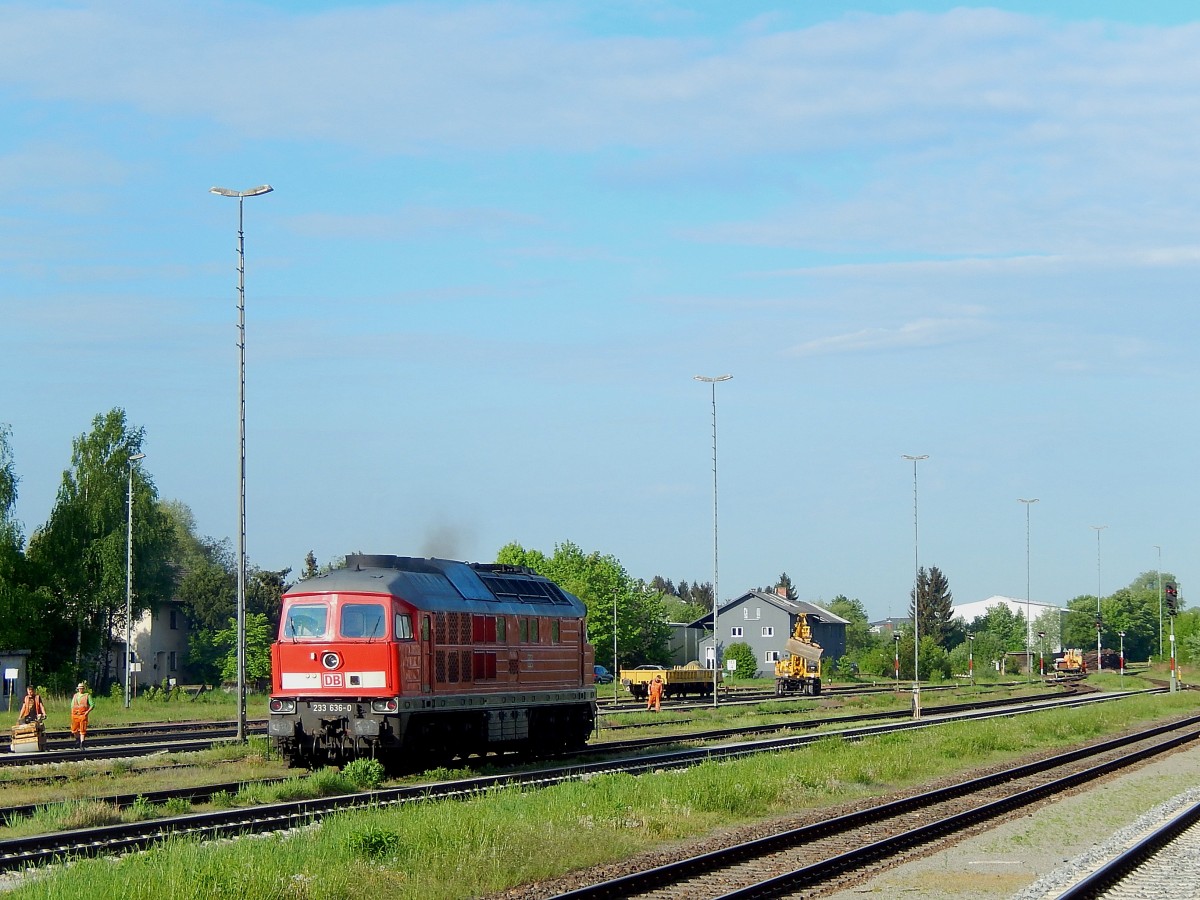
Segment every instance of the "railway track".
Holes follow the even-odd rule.
[[[773,733],[801,728],[809,729],[855,725],[908,717],[908,711],[890,711],[884,712],[731,728],[717,729],[680,735],[597,743],[586,751],[576,752],[572,756],[606,756],[616,752],[629,752],[704,740],[720,740],[752,734]],[[202,803],[221,793],[235,793],[246,783],[242,780],[181,788],[108,795],[94,799],[118,808],[128,807],[136,802],[163,805],[173,800],[184,800],[194,803]],[[1002,704],[1010,707],[1019,701],[990,700],[928,708],[926,714],[930,716],[943,715],[992,708]],[[40,806],[47,805],[45,801],[40,803],[0,806],[0,823],[11,823],[31,814]],[[129,756],[125,744],[109,748],[114,755]],[[470,765],[470,760],[460,761],[464,768]],[[70,775],[64,774],[60,778],[69,779]]]
[[[908,855],[927,854],[968,829],[978,828],[1055,795],[1200,739],[1200,715],[960,783],[824,821],[820,821],[555,895],[563,900],[645,897],[667,900],[674,898],[715,897],[725,900],[789,896],[802,891],[808,897],[847,889]],[[1072,897],[1094,897],[1103,895],[1084,888]]]
[[[730,759],[761,753],[774,753],[833,737],[849,740],[911,728],[928,728],[942,722],[969,717],[1009,716],[1060,706],[1107,701],[1122,695],[1096,695],[1087,697],[953,714],[919,720],[868,725],[857,728],[681,749],[631,758],[572,763],[525,773],[513,772],[468,778],[455,781],[387,789],[246,808],[215,811],[0,841],[0,872],[28,868],[63,859],[114,854],[148,847],[174,836],[191,836],[207,839],[289,829],[317,821],[331,812],[454,797],[469,797],[502,784],[530,789],[570,780],[617,772],[634,774],[695,765],[706,760]],[[599,755],[613,752],[612,745],[589,751]],[[681,737],[666,739],[678,743]]]
[[[1057,895],[1057,900],[1089,900],[1102,897],[1111,900],[1138,900],[1149,897],[1169,897],[1190,889],[1194,891],[1200,877],[1200,803],[1191,803],[1096,870]]]

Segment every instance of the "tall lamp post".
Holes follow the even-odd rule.
[[[124,688],[124,706],[129,709],[131,701],[131,676],[132,654],[131,644],[132,634],[132,558],[133,524],[132,512],[133,506],[133,475],[134,463],[145,458],[145,454],[139,452],[128,457],[127,529],[126,607],[125,614],[126,625],[125,644]]]
[[[245,191],[237,191],[220,187],[211,187],[210,193],[238,199],[238,240],[237,244],[238,296],[239,400],[239,501],[238,568],[236,621],[237,640],[238,712],[237,741],[244,741],[246,737],[246,661],[245,657],[246,603],[246,442],[245,415],[245,356],[244,227],[244,198],[268,194],[274,189],[269,185],[262,185]]]
[[[1018,498],[1021,503],[1025,505],[1026,513],[1026,560],[1027,578],[1026,601],[1026,637],[1027,659],[1027,680],[1032,680],[1032,666],[1031,643],[1030,639],[1032,624],[1031,616],[1030,585],[1030,508],[1039,498],[1025,499]]]
[[[1091,527],[1096,530],[1097,542],[1097,576],[1098,580],[1096,625],[1097,637],[1097,671],[1102,671],[1102,641],[1101,637],[1102,631],[1101,596],[1101,578],[1100,574],[1101,570],[1100,542],[1101,532],[1109,526],[1104,525]]]
[[[613,688],[614,692],[613,701],[614,706],[618,703],[619,675],[618,658],[618,634],[617,630],[618,620],[618,591],[614,588],[613,613]]]
[[[917,492],[917,468],[919,461],[928,459],[929,455],[902,455],[903,459],[909,460],[913,463],[914,507],[914,578],[913,601],[914,647],[913,718],[920,718],[919,645],[919,564],[918,519]]]
[[[713,454],[713,544],[714,566],[713,593],[713,678],[712,687],[714,708],[718,706],[719,659],[718,654],[718,605],[719,601],[718,578],[718,530],[717,477],[717,428],[716,405],[716,383],[730,380],[733,376],[728,374],[712,377],[696,375],[693,380],[710,384],[712,392]]]
[[[1157,577],[1158,599],[1158,616],[1159,620],[1158,637],[1158,645],[1160,661],[1163,655],[1163,606],[1162,583],[1161,546],[1154,544],[1154,549],[1158,550]]]

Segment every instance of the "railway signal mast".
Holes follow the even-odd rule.
[[[1178,690],[1177,675],[1176,646],[1176,639],[1174,627],[1175,618],[1178,612],[1178,585],[1173,582],[1168,582],[1164,586],[1167,611],[1170,619],[1170,692],[1174,693]]]

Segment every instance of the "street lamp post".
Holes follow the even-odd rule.
[[[1160,662],[1163,655],[1163,606],[1162,581],[1161,546],[1155,544],[1154,547],[1158,552],[1157,576],[1158,598],[1158,639],[1159,658]]]
[[[1026,601],[1026,638],[1027,660],[1027,681],[1032,679],[1032,663],[1030,638],[1032,625],[1031,615],[1030,570],[1030,508],[1034,503],[1039,502],[1038,498],[1026,499],[1017,498],[1025,505],[1026,513],[1026,560],[1027,578]]]
[[[1101,597],[1100,537],[1102,531],[1109,526],[1104,525],[1099,526],[1090,526],[1096,530],[1097,542],[1097,577],[1098,581],[1097,596],[1097,609],[1096,620],[1097,642],[1097,671],[1103,671],[1102,660],[1102,642],[1101,638],[1102,630]]]
[[[132,511],[133,507],[133,471],[135,462],[145,458],[145,454],[139,452],[128,457],[127,529],[126,609],[125,614],[126,629],[125,640],[124,694],[124,706],[129,709],[131,701],[131,675],[132,653],[131,647],[132,633],[132,559],[133,525]]]
[[[710,384],[712,392],[713,454],[713,541],[714,569],[712,610],[713,614],[713,676],[712,687],[714,708],[718,706],[719,657],[718,652],[718,606],[719,602],[718,555],[717,451],[716,383],[730,380],[733,376],[728,374],[712,377],[696,375],[693,380]]]
[[[613,612],[613,670],[612,672],[614,689],[613,704],[616,705],[618,701],[619,675],[618,658],[618,636],[617,632],[618,616],[618,591],[614,589]]]
[[[237,253],[238,287],[239,407],[239,512],[236,628],[237,634],[237,676],[238,712],[237,741],[244,741],[246,737],[246,649],[245,645],[246,615],[246,442],[245,415],[245,342],[244,239],[244,198],[268,194],[274,189],[269,185],[262,185],[245,191],[237,191],[220,187],[211,187],[210,193],[238,199],[238,234]]]
[[[914,647],[913,718],[920,718],[919,645],[919,555],[917,489],[917,470],[918,462],[929,458],[929,455],[902,455],[903,459],[909,460],[913,462],[914,508],[914,578],[913,601]]]

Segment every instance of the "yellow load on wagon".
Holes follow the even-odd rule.
[[[635,698],[644,699],[648,696],[649,686],[655,677],[660,677],[664,685],[664,697],[691,695],[711,696],[714,683],[714,675],[713,670],[700,667],[698,663],[691,663],[686,666],[670,668],[652,665],[645,665],[630,669],[620,669],[620,682]],[[716,671],[716,683],[722,683],[721,671]]]

